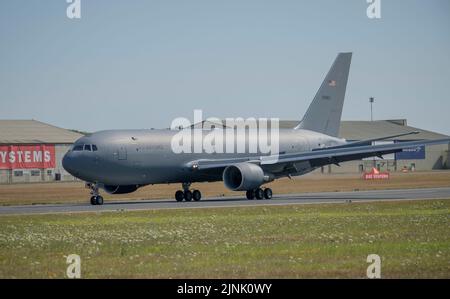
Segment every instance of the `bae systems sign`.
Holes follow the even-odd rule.
[[[425,159],[425,146],[415,146],[417,147],[403,149],[403,151],[401,152],[397,152],[395,155],[395,159],[398,160],[416,160]]]
[[[11,145],[9,146],[0,146],[0,169],[15,169],[44,168],[55,168],[55,149],[54,145],[33,145],[21,146]]]

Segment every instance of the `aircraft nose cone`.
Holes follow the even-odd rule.
[[[75,163],[73,157],[72,157],[70,152],[65,154],[62,161],[62,165],[65,170],[71,174],[75,176]]]

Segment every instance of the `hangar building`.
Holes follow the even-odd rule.
[[[0,184],[52,181],[70,181],[76,179],[62,168],[62,158],[73,143],[83,135],[72,131],[60,128],[34,120],[0,120]],[[340,167],[333,165],[324,167],[317,171],[325,173],[355,173],[370,170],[373,166],[383,171],[401,171],[405,169],[412,171],[421,171],[450,168],[450,143],[425,147],[418,147],[402,153],[384,156],[385,159],[373,158],[342,163]],[[448,136],[408,126],[405,119],[397,120],[361,121],[341,121],[340,137],[352,141],[361,140],[418,131],[418,134],[405,136],[382,142],[398,142],[424,139],[428,140],[433,139],[448,138]],[[280,121],[280,128],[293,128],[299,121]]]
[[[75,178],[65,171],[62,166],[62,158],[69,148],[76,140],[82,136],[81,134],[47,124],[34,120],[0,120],[0,184],[11,183],[21,183],[51,181],[60,181],[74,180]]]
[[[341,163],[340,166],[330,165],[323,167],[319,170],[323,173],[352,173],[370,171],[374,166],[382,171],[423,171],[450,168],[450,144],[443,144],[424,147],[418,147],[399,153],[383,156],[383,159],[377,158],[371,158]],[[399,135],[416,131],[417,134],[388,139],[373,144],[389,143],[393,143],[405,141],[428,140],[448,138],[449,136],[409,126],[406,119],[395,119],[393,120],[363,121],[342,121],[340,128],[340,138],[344,138],[348,141],[357,141],[395,135]],[[298,123],[298,121],[280,120],[279,128],[294,128]],[[224,121],[222,124],[210,123],[205,127],[209,128],[224,125]],[[193,127],[199,128],[206,125],[204,120],[203,122],[193,125]]]
[[[341,166],[330,165],[320,170],[325,173],[345,173],[369,171],[374,167],[382,171],[401,171],[405,170],[412,171],[423,171],[450,168],[450,144],[442,144],[423,147],[419,147],[399,153],[383,156],[383,159],[377,158],[370,158],[342,163]],[[418,134],[404,136],[391,139],[386,139],[386,141],[375,142],[375,144],[406,141],[425,140],[448,138],[449,136],[409,126],[406,119],[396,119],[394,120],[360,121],[342,121],[340,128],[340,137],[350,141],[357,141],[386,136],[402,134],[417,131]],[[285,128],[294,127],[299,121],[281,121],[280,126]]]

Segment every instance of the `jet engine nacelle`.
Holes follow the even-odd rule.
[[[226,167],[223,173],[223,180],[226,187],[231,190],[236,191],[243,191],[255,189],[262,185],[264,183],[274,179],[268,175],[265,175],[263,170],[260,166],[250,163],[243,162],[245,163],[239,163],[232,165]]]
[[[107,192],[111,194],[124,194],[133,192],[137,190],[139,186],[137,185],[103,185],[103,189]]]

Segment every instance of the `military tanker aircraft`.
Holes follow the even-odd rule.
[[[91,189],[91,205],[103,205],[103,198],[100,194],[100,188],[111,194],[121,194],[133,192],[145,185],[156,184],[181,183],[182,189],[175,192],[175,200],[180,201],[199,201],[202,196],[200,190],[190,190],[191,183],[223,181],[226,187],[234,191],[245,191],[247,199],[272,199],[272,192],[271,188],[261,188],[264,184],[280,178],[303,175],[325,165],[334,164],[338,165],[342,162],[400,152],[404,149],[425,145],[448,143],[449,139],[411,141],[402,143],[373,145],[374,141],[405,135],[389,136],[366,140],[349,142],[339,137],[339,130],[352,53],[339,53],[305,114],[295,127],[279,129],[277,133],[278,151],[274,153],[251,152],[247,150],[239,152],[176,152],[173,148],[173,138],[183,130],[196,130],[193,126],[179,129],[123,130],[110,130],[93,133],[80,138],[66,154],[63,159],[63,167],[72,175],[86,182],[86,186]],[[256,134],[258,130],[245,130],[245,136]],[[203,129],[200,135],[204,137],[211,130]],[[250,148],[248,138],[246,149]]]

